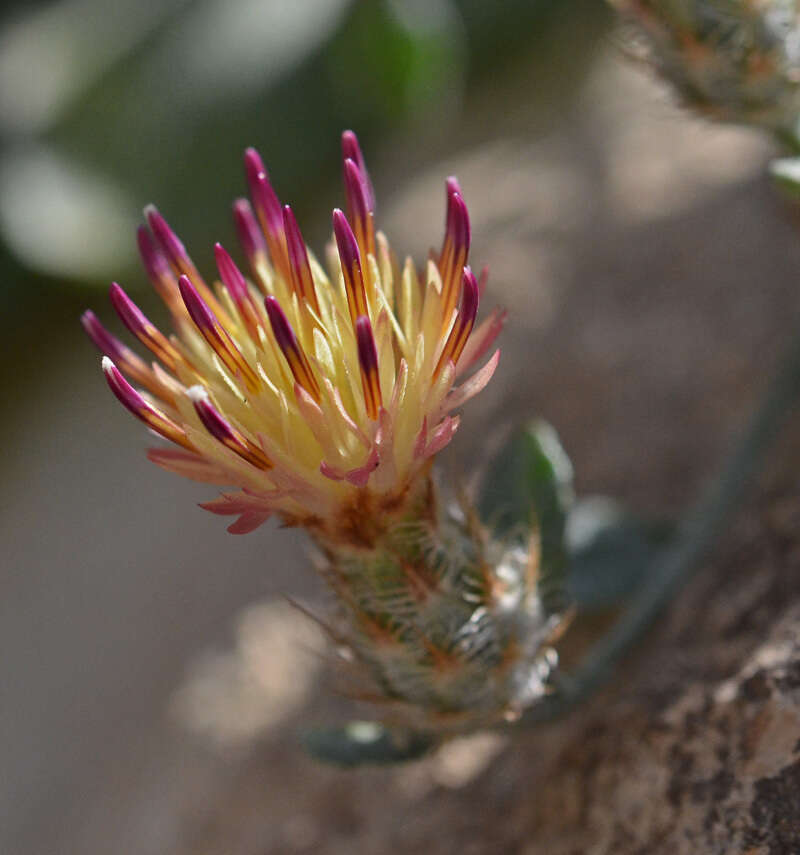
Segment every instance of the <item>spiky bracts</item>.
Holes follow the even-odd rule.
[[[320,568],[337,597],[337,611],[330,630],[346,657],[365,667],[372,685],[355,690],[355,696],[379,702],[383,718],[421,729],[447,732],[464,731],[502,719],[514,721],[525,707],[543,695],[557,658],[550,646],[562,628],[562,615],[547,615],[537,589],[538,549],[534,541],[529,548],[494,541],[469,506],[442,506],[429,480],[414,498],[410,508],[377,533],[370,547],[318,541],[326,557]]]
[[[280,205],[259,155],[251,148],[244,157],[250,199],[235,202],[234,219],[249,269],[249,279],[219,243],[215,249],[219,280],[208,285],[159,211],[149,206],[137,239],[146,272],[171,313],[175,333],[166,337],[114,282],[110,299],[124,325],[156,359],[150,364],[119,341],[89,311],[82,318],[86,331],[104,355],[103,367],[109,387],[125,407],[173,446],[149,450],[151,461],[194,480],[237,488],[202,506],[216,514],[236,516],[230,532],[248,533],[274,514],[285,524],[305,527],[326,558],[320,568],[339,604],[330,629],[349,656],[362,665],[393,713],[428,729],[455,729],[515,714],[542,692],[553,660],[546,644],[559,619],[545,613],[537,593],[536,552],[497,545],[468,510],[461,519],[438,508],[430,472],[434,456],[449,443],[459,424],[458,409],[489,382],[498,362],[499,350],[459,386],[455,381],[484,357],[501,328],[504,314],[495,309],[480,325],[475,324],[486,274],[478,281],[467,264],[470,241],[469,216],[455,178],[446,183],[447,216],[443,244],[420,273],[409,258],[401,269],[384,235],[374,226],[374,193],[355,135],[346,131],[342,141],[347,212],[334,210],[326,273],[305,244],[291,207]]]
[[[713,119],[761,126],[776,132],[793,131],[800,111],[800,21],[797,0],[609,0],[645,37],[649,60],[676,89],[687,105]]]

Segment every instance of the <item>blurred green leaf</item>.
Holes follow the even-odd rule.
[[[573,469],[553,427],[542,421],[534,421],[523,430],[514,434],[490,465],[486,474],[478,504],[479,513],[497,536],[528,538],[533,530],[538,527],[541,548],[540,591],[547,611],[560,611],[565,605],[563,586],[566,565],[565,528],[567,514],[573,501]]]
[[[463,87],[467,58],[462,24],[449,0],[414,0],[400,3],[395,0],[377,0],[373,2],[355,4],[347,26],[331,46],[328,69],[333,85],[347,96],[355,110],[364,111],[373,123],[377,118],[391,126],[409,117],[421,118],[435,104],[452,107],[458,102]]]
[[[772,160],[769,166],[769,171],[772,178],[776,185],[782,190],[795,199],[800,199],[800,157],[786,157]]]
[[[431,735],[389,728],[376,722],[364,721],[354,721],[340,727],[315,729],[303,733],[303,743],[310,754],[323,762],[346,768],[351,768],[363,765],[385,765],[409,761],[421,757],[433,748],[436,742]]]
[[[577,502],[569,513],[566,530],[570,558],[567,576],[567,589],[572,599],[581,610],[588,611],[605,609],[619,604],[633,594],[643,580],[655,556],[668,539],[671,527],[660,523],[645,522],[626,512],[613,500],[602,497],[592,497]]]

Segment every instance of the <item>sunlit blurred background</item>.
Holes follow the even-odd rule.
[[[345,127],[357,130],[376,184],[379,220],[399,254],[421,259],[442,237],[445,176],[458,173],[473,218],[474,264],[491,266],[489,298],[511,309],[500,372],[481,402],[474,405],[444,463],[452,473],[469,472],[502,427],[535,413],[554,421],[575,461],[580,489],[618,495],[643,512],[676,513],[720,458],[756,396],[797,311],[800,241],[763,176],[769,144],[753,132],[709,126],[682,113],[653,79],[624,60],[601,0],[158,0],[56,0],[5,4],[0,19],[0,402],[0,769],[0,851],[4,853],[153,853],[380,852],[381,822],[405,822],[432,789],[458,789],[477,774],[502,774],[503,741],[487,736],[402,771],[339,773],[314,765],[293,740],[297,724],[347,712],[320,677],[327,667],[323,644],[280,595],[320,598],[299,534],[270,527],[238,539],[196,505],[209,491],[166,474],[144,461],[145,433],[112,399],[99,373],[99,357],[79,330],[79,313],[89,306],[114,326],[105,296],[111,278],[120,281],[156,319],[162,318],[135,256],[134,231],[144,204],[156,201],[202,268],[209,266],[213,241],[234,245],[229,203],[245,191],[240,154],[248,144],[260,148],[280,197],[293,205],[308,241],[319,248],[329,233],[331,207],[341,204],[339,136]]]

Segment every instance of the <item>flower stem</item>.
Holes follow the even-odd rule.
[[[645,577],[646,581],[613,627],[593,648],[573,674],[562,675],[553,694],[529,710],[522,720],[530,725],[560,717],[610,677],[620,661],[645,632],[707,552],[732,512],[736,510],[745,493],[745,488],[771,446],[785,420],[800,398],[800,336],[786,355],[744,434],[717,476],[690,509],[679,526],[674,539],[655,559]]]

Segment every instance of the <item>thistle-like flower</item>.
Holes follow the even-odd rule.
[[[672,83],[687,104],[711,118],[760,126],[774,132],[792,133],[800,112],[800,11],[796,0],[609,0],[643,33],[649,49],[649,58],[664,77]]]
[[[459,380],[489,352],[505,316],[498,308],[476,326],[479,298],[486,285],[486,271],[477,279],[466,264],[471,240],[468,212],[456,178],[446,180],[446,228],[442,245],[419,273],[409,258],[401,268],[384,235],[374,228],[374,192],[355,136],[347,131],[342,140],[346,212],[333,211],[333,240],[327,248],[327,274],[305,244],[291,207],[280,205],[258,152],[248,149],[244,164],[251,200],[236,200],[232,211],[249,272],[247,276],[219,243],[215,248],[219,281],[207,284],[167,222],[152,206],[137,238],[145,271],[171,313],[175,334],[160,333],[117,283],[111,285],[110,300],[127,330],[157,358],[149,364],[107,331],[90,311],[82,317],[86,331],[103,354],[103,371],[119,402],[172,445],[149,450],[152,462],[191,479],[237,489],[201,506],[216,514],[236,516],[229,532],[248,533],[275,514],[284,524],[305,527],[321,552],[320,569],[335,596],[335,614],[326,623],[341,652],[371,678],[374,694],[425,729],[468,727],[516,712],[541,695],[554,657],[546,644],[560,619],[545,613],[536,591],[536,552],[494,542],[470,509],[441,509],[430,473],[433,457],[450,442],[460,422],[455,411],[487,385],[498,364],[499,350],[464,381]]]

